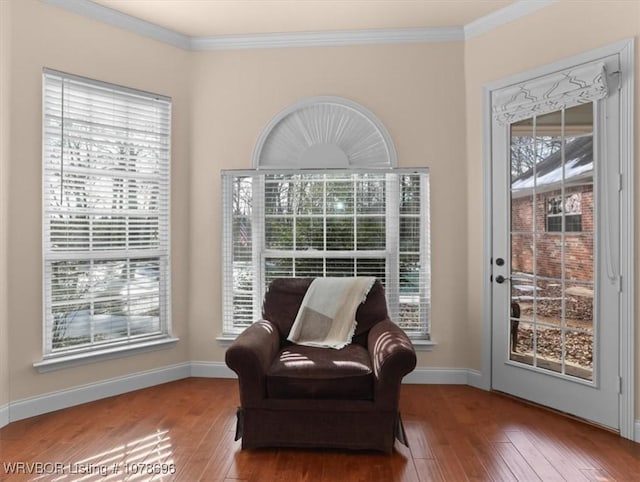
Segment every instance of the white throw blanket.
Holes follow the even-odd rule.
[[[301,345],[339,349],[351,343],[356,326],[355,314],[359,305],[364,302],[368,293],[375,281],[375,277],[356,277],[352,278],[336,277],[314,279],[307,291],[287,339],[292,342]]]

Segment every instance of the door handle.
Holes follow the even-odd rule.
[[[495,279],[498,284],[502,284],[503,283],[507,280],[511,279],[509,278],[505,278],[505,277],[501,275],[497,275]]]

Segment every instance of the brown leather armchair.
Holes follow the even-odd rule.
[[[416,367],[416,355],[410,340],[398,326],[389,320],[383,286],[377,280],[356,313],[357,327],[351,344],[340,350],[294,345],[286,340],[303,298],[312,279],[282,278],[271,283],[265,296],[263,307],[263,319],[248,327],[226,351],[226,364],[238,374],[241,406],[238,411],[236,439],[242,437],[242,448],[273,447],[319,447],[392,451],[395,437],[407,444],[398,407],[401,379]]]

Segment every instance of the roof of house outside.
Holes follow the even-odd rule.
[[[593,182],[593,139],[590,135],[575,138],[567,143],[564,152],[565,157],[564,172],[564,179],[565,185],[569,184],[573,185]],[[555,188],[561,184],[563,177],[562,150],[558,150],[539,163],[535,167],[535,180],[533,167],[513,180],[511,186],[512,190],[524,190],[531,189],[535,186],[538,191],[544,191]]]

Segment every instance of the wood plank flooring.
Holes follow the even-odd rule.
[[[0,430],[0,480],[83,481],[127,480],[226,481],[368,481],[464,481],[468,480],[533,481],[571,481],[640,481],[640,445],[624,440],[609,432],[499,394],[486,392],[466,386],[444,385],[402,385],[401,410],[410,444],[410,449],[398,443],[392,455],[321,450],[240,450],[240,442],[234,442],[235,411],[238,404],[237,381],[231,380],[190,378],[12,423]]]

